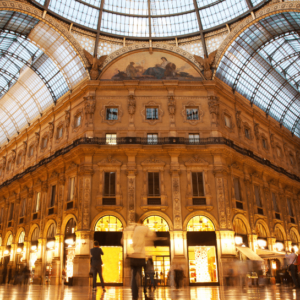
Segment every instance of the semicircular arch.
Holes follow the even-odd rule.
[[[53,219],[49,219],[45,225],[43,234],[43,238],[45,238],[46,240],[47,236],[48,230],[51,225],[54,224],[56,227],[57,225],[57,224],[55,220]]]
[[[68,214],[63,220],[61,227],[61,232],[64,236],[65,232],[65,231],[68,221],[72,219],[72,217],[75,221],[77,225],[77,219],[75,215],[73,214]]]
[[[260,224],[261,224],[265,230],[267,235],[267,237],[268,237],[272,236],[270,235],[270,231],[268,226],[266,222],[264,220],[260,219],[258,219],[255,224],[255,229],[259,223]]]
[[[300,241],[300,235],[297,229],[295,228],[297,227],[291,227],[290,230],[290,235],[292,235],[292,231],[294,233],[297,238],[297,243],[299,243]]]
[[[278,224],[275,224],[274,228],[275,238],[276,236],[276,231],[278,228],[281,232],[285,241],[287,238],[286,233],[283,226],[281,224],[277,223]]]
[[[6,246],[7,242],[8,239],[10,235],[12,235],[14,239],[14,236],[12,232],[13,231],[8,231],[5,235],[5,237],[3,241],[2,240],[2,244]]]
[[[168,215],[160,211],[148,211],[141,215],[139,218],[140,221],[144,221],[147,218],[151,216],[158,216],[164,219],[167,223],[170,231],[173,231],[173,225],[172,221]]]
[[[243,220],[242,221],[244,224],[247,230],[247,233],[250,234],[251,232],[251,228],[249,223],[246,217],[242,214],[238,214],[234,215],[233,219],[232,223],[233,221],[233,225],[235,221],[237,219]]]
[[[25,228],[21,227],[17,230],[17,232],[15,236],[15,243],[17,244],[19,240],[20,235],[24,230],[25,234],[25,241],[27,238]]]
[[[187,228],[188,223],[193,217],[198,216],[204,216],[211,220],[215,228],[215,231],[219,231],[220,229],[219,224],[214,216],[206,211],[197,211],[189,214],[188,215],[185,219],[183,223],[183,230],[186,230]]]
[[[126,222],[122,215],[114,211],[106,211],[98,214],[96,216],[91,223],[90,230],[93,231],[94,231],[97,223],[102,217],[107,216],[113,216],[119,219],[121,222],[124,229],[126,226]]]
[[[30,229],[28,233],[28,239],[27,240],[31,242],[32,236],[33,233],[36,228],[38,228],[40,231],[40,228],[38,224],[33,224],[30,228]]]

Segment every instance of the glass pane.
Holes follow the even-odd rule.
[[[213,224],[211,220],[204,216],[195,216],[189,221],[187,227],[187,231],[215,231],[214,225]]]
[[[246,225],[244,223],[241,219],[236,218],[234,221],[233,226],[233,228],[236,234],[239,234],[246,235],[247,233]]]
[[[119,246],[101,246],[101,248],[104,254],[101,258],[102,258],[103,263],[102,267],[103,277],[105,281],[105,283],[123,283],[123,248]],[[100,279],[98,274],[97,278],[97,282],[100,283]]]
[[[114,216],[104,216],[98,221],[95,227],[95,231],[115,231],[113,232],[119,231],[123,231],[123,226],[120,220]]]
[[[216,251],[215,246],[188,246],[189,264],[189,271],[190,283],[214,282],[218,282],[217,266],[216,255]]]
[[[158,216],[149,216],[151,217],[147,217],[143,222],[144,225],[148,226],[151,230],[156,231],[162,231],[167,232],[169,231],[169,227],[168,224],[162,217]]]

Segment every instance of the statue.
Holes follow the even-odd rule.
[[[107,57],[107,55],[102,56],[98,59],[97,57],[94,57],[88,52],[84,49],[83,50],[86,58],[90,64],[91,65],[90,76],[92,80],[96,80],[100,78],[99,77],[100,69],[104,62]]]
[[[215,51],[209,54],[207,58],[207,55],[204,55],[204,58],[200,57],[201,56],[194,55],[195,60],[200,64],[203,69],[204,76],[206,80],[211,80],[213,75],[213,73],[211,69],[211,67],[214,61],[217,51],[216,49]]]

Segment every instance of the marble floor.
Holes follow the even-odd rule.
[[[189,287],[178,290],[160,287],[154,292],[148,293],[145,297],[140,290],[140,300],[173,300],[177,299],[202,300],[269,300],[281,300],[300,299],[300,290],[296,290],[289,287],[274,286],[264,287],[258,287],[249,288],[233,287]],[[64,287],[64,289],[60,286],[39,286],[35,285],[25,286],[2,285],[0,288],[0,300],[37,300],[41,299],[46,300],[81,300],[85,299],[100,300],[114,300],[131,299],[131,291],[129,288],[117,287],[108,287],[104,294],[99,286],[97,292],[93,292],[87,287]]]

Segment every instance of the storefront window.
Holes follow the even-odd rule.
[[[64,251],[65,270],[66,272],[66,281],[68,284],[70,280],[73,276],[73,262],[75,255],[75,245],[76,237],[75,233],[76,229],[76,222],[74,218],[71,218],[68,222],[65,229]]]
[[[95,231],[110,231],[114,232],[119,231],[123,231],[123,226],[121,222],[117,217],[111,216],[104,216],[98,221],[95,227]]]
[[[188,248],[189,270],[189,278],[191,284],[210,283],[217,283],[218,279],[216,247],[216,241],[215,228],[211,220],[204,216],[195,216],[188,222],[187,229],[187,242]]]
[[[154,279],[157,285],[164,286],[168,285],[167,279],[168,281],[168,275],[170,268],[170,246],[167,241],[166,245],[158,245],[150,246],[146,247],[146,252],[148,257],[152,257],[153,261],[155,275],[154,273]],[[151,216],[146,218],[143,222],[143,224],[149,227],[153,231],[158,232],[157,235],[165,238],[169,238],[169,228],[168,224],[165,219],[159,216]]]
[[[30,252],[29,267],[31,271],[32,269],[33,273],[35,268],[35,263],[37,259],[38,240],[39,236],[39,229],[40,228],[36,227],[33,232],[31,236],[31,245]]]
[[[150,216],[144,220],[143,224],[147,226],[153,231],[158,231],[167,232],[169,231],[169,227],[167,223],[162,217],[156,216]]]
[[[99,241],[100,246],[102,249],[104,254],[102,257],[103,264],[102,268],[104,281],[110,284],[114,284],[118,285],[123,283],[123,248],[120,242],[122,237],[123,225],[121,221],[117,217],[109,215],[110,216],[105,216],[99,219],[95,227],[95,234],[94,238]],[[97,283],[101,283],[99,277],[97,279]]]
[[[207,218],[203,216],[195,216],[189,221],[187,227],[187,231],[215,231],[215,229],[213,223]]]
[[[11,246],[12,244],[13,238],[12,234],[10,234],[7,241],[7,246]]]

